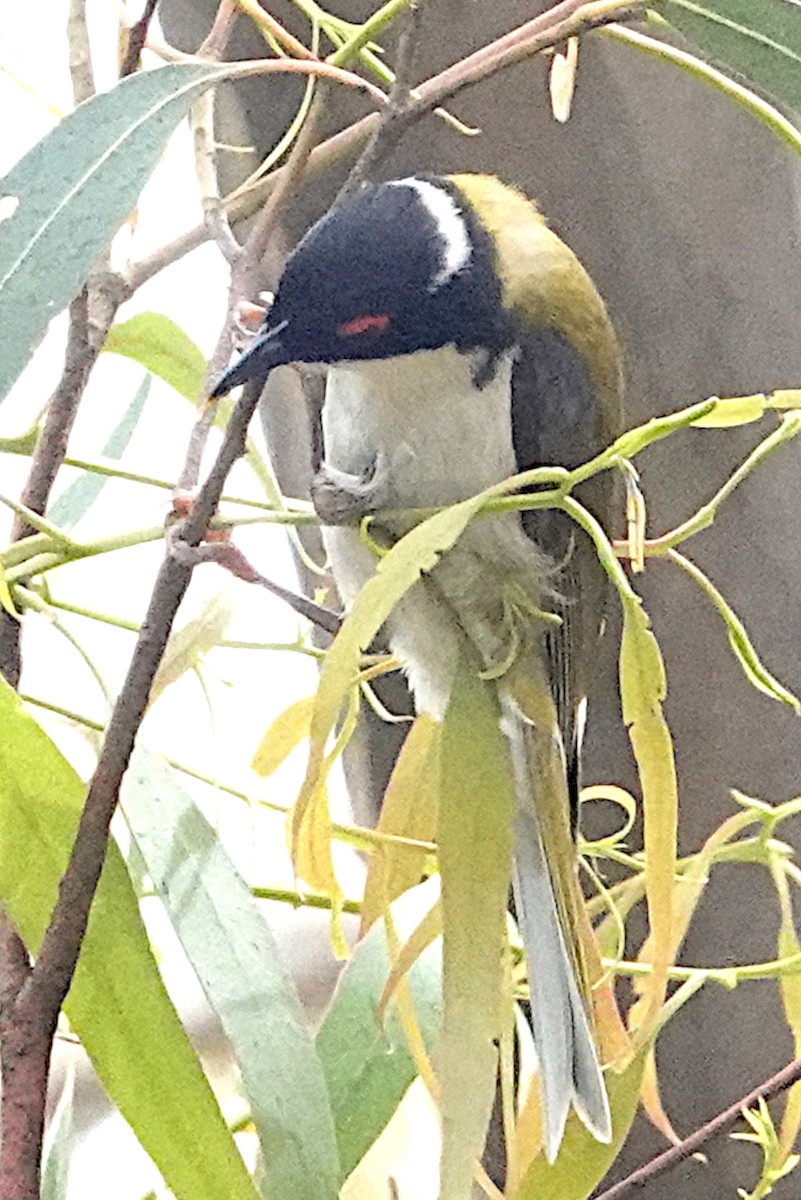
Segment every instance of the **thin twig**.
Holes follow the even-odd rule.
[[[275,17],[260,6],[256,0],[234,0],[238,8],[253,20],[254,24],[288,52],[299,58],[311,58],[311,53],[307,47],[284,28]]]
[[[67,24],[67,37],[69,52],[69,65],[74,103],[78,105],[95,94],[95,88],[91,56],[91,51],[86,18],[86,0],[71,0]]]
[[[146,41],[150,25],[156,10],[158,0],[147,0],[141,18],[129,29],[126,51],[120,67],[120,78],[125,78],[138,70],[140,57]]]
[[[239,548],[227,538],[217,541],[210,541],[188,551],[186,561],[194,565],[213,562],[244,582],[259,585],[284,602],[296,612],[332,636],[338,634],[343,620],[336,612],[312,601],[307,597],[277,584],[259,572]]]
[[[195,154],[195,162],[205,223],[212,238],[229,264],[233,265],[238,259],[241,249],[233,233],[219,192],[214,114],[215,114],[216,89],[209,89],[193,105],[191,117]],[[211,31],[200,48],[197,56],[212,62],[219,61],[226,49],[237,13],[233,0],[221,0]]]
[[[600,15],[584,0],[563,0],[559,4],[424,82],[415,89],[412,103],[399,120],[407,128],[454,95],[524,59],[535,55],[589,28],[594,29],[638,11],[638,5],[621,4]],[[358,153],[373,133],[380,120],[380,114],[371,113],[321,143],[310,153],[303,180],[310,181]],[[208,230],[201,224],[130,268],[128,280],[132,287],[138,287],[166,267],[209,239]],[[251,215],[279,185],[287,167],[280,167],[252,191],[235,198],[228,207],[230,218],[237,219]]]
[[[801,1079],[801,1057],[790,1063],[777,1073],[720,1113],[692,1134],[610,1188],[596,1194],[595,1200],[623,1200],[645,1186],[657,1177],[695,1154],[712,1139],[742,1118],[744,1109],[751,1109],[761,1100],[766,1102],[783,1092]]]
[[[0,1195],[7,1200],[37,1200],[40,1192],[42,1145],[49,1064],[60,1006],[43,1009],[29,1001],[29,987],[33,974],[25,946],[4,912],[0,911],[0,1070],[2,1074],[2,1108],[0,1112]],[[68,340],[62,377],[48,404],[45,421],[33,452],[30,470],[23,494],[24,505],[37,514],[44,514],[58,470],[65,456],[68,438],[90,373],[125,290],[120,280],[110,274],[96,275],[70,305]],[[95,93],[84,0],[71,0],[67,29],[73,97],[77,105]],[[0,670],[11,685],[17,688],[21,671],[20,624],[4,610],[0,624]],[[27,520],[16,517],[12,527],[12,542],[34,532]]]
[[[16,1003],[30,975],[30,966],[25,947],[11,925],[4,911],[0,909],[0,1063],[2,1070],[2,1152],[0,1156],[0,1195],[9,1199],[19,1197],[34,1200],[39,1196],[40,1154],[44,1123],[44,1102],[50,1046],[47,1031],[28,1026],[19,1019]]]
[[[273,192],[255,222],[244,245],[233,266],[229,292],[227,316],[208,368],[207,377],[213,379],[220,374],[230,359],[236,324],[235,318],[240,302],[256,293],[264,256],[274,239],[285,210],[301,176],[316,139],[316,133],[323,110],[326,88],[321,86],[283,172],[280,185]],[[193,429],[178,488],[189,493],[196,485],[203,453],[217,408],[216,403],[209,401],[203,407]],[[248,385],[255,387],[260,395],[262,384]]]
[[[239,12],[238,7],[234,0],[221,0],[210,31],[198,49],[198,56],[215,61],[221,59],[227,46]]]
[[[421,1],[410,4],[406,16],[406,22],[399,41],[395,65],[395,79],[386,109],[381,113],[379,122],[374,134],[367,144],[336,198],[332,207],[336,208],[344,203],[372,178],[378,165],[396,147],[401,135],[397,118],[408,110],[411,97],[411,80],[420,39],[422,5]]]

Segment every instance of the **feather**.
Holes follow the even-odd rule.
[[[599,1142],[611,1140],[611,1117],[591,1022],[591,1000],[579,935],[581,899],[576,876],[564,751],[554,704],[542,668],[528,656],[528,662],[515,664],[501,685],[503,728],[510,747],[516,795],[513,883],[517,916],[528,968],[534,1038],[540,1062],[545,1153],[550,1162],[556,1157],[571,1106]]]

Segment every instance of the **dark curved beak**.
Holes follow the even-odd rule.
[[[257,336],[253,343],[225,373],[210,392],[211,399],[223,396],[233,388],[252,380],[265,380],[274,368],[292,361],[287,355],[287,347],[285,333],[289,321],[285,320]]]

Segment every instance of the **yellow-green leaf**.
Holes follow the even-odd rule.
[[[356,685],[362,652],[370,643],[397,603],[416,582],[423,571],[430,571],[443,553],[455,543],[488,494],[484,493],[438,513],[414,528],[396,543],[378,563],[375,575],[362,588],[323,663],[310,729],[309,759],[305,778],[296,803],[295,829],[297,828],[304,808],[310,801],[324,769],[325,747],[338,719],[345,699]]]
[[[673,901],[676,871],[678,802],[677,782],[672,740],[662,709],[667,686],[661,653],[639,598],[632,594],[624,598],[623,611],[624,619],[619,668],[622,709],[637,764],[643,798],[646,893],[653,950],[652,973],[646,985],[648,1004],[646,1024],[656,1017],[665,996],[668,970],[673,956]]]
[[[801,953],[801,946],[796,933],[787,876],[784,871],[782,859],[776,854],[772,859],[771,865],[781,916],[777,953],[780,959]],[[793,1037],[795,1057],[801,1056],[801,974],[785,972],[779,978],[781,995],[786,1019]],[[779,1132],[779,1163],[787,1162],[795,1145],[801,1122],[801,1084],[796,1083],[788,1092]]]
[[[383,1016],[389,1002],[393,997],[400,981],[407,976],[417,961],[433,942],[442,935],[442,913],[438,899],[421,920],[394,956],[391,968],[379,1002],[379,1010]]]
[[[493,1102],[503,1010],[503,958],[506,940],[506,908],[511,867],[513,784],[507,743],[500,729],[498,704],[492,686],[478,678],[478,666],[463,649],[442,731],[440,759],[439,847],[443,928],[443,977],[444,1017],[442,1042],[437,1060],[441,1089],[442,1136],[441,1200],[462,1200],[469,1194],[474,1162],[480,1159]]]
[[[18,619],[20,615],[16,609],[6,577],[4,568],[2,562],[0,562],[0,606],[7,614],[13,618]]]
[[[380,832],[399,837],[431,842],[436,835],[439,774],[437,758],[441,725],[428,714],[421,714],[414,722],[405,740],[384,795],[378,828]],[[416,853],[406,847],[383,843],[375,847],[370,858],[361,911],[361,928],[364,933],[390,904],[408,888],[419,882],[426,865],[428,851],[422,848]]]
[[[206,653],[220,644],[230,623],[233,612],[233,601],[229,591],[225,589],[205,602],[200,612],[169,638],[165,652],[151,688],[150,704],[171,684],[175,682],[185,673],[196,668]]]
[[[103,350],[133,359],[154,375],[171,385],[178,393],[195,403],[202,394],[207,360],[192,339],[171,319],[157,312],[145,312],[112,326],[105,339]]]
[[[721,593],[699,568],[682,554],[673,550],[669,556],[697,583],[712,602],[725,624],[730,646],[746,677],[756,689],[794,709],[797,713],[801,712],[801,702],[773,676],[760,660],[743,624]]]
[[[65,1010],[107,1092],[125,1117],[178,1200],[256,1200],[257,1195],[201,1067],[164,988],[139,913],[138,904],[119,850],[111,841]],[[0,819],[0,899],[27,946],[35,954],[51,914],[60,880],[65,870],[85,796],[85,785],[4,681],[0,680]]]
[[[293,703],[273,721],[263,736],[255,753],[251,764],[253,771],[261,777],[266,778],[273,774],[283,763],[289,755],[308,735],[315,697],[309,696]]]
[[[752,423],[764,415],[767,404],[767,397],[762,393],[748,396],[725,398],[714,397],[715,404],[711,410],[693,422],[696,428],[730,428]]]

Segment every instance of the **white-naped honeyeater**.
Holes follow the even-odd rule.
[[[312,493],[323,523],[333,573],[346,606],[375,571],[375,558],[354,527],[367,512],[451,505],[519,472],[541,465],[576,466],[606,447],[620,431],[621,366],[616,338],[600,296],[576,256],[549,228],[532,201],[491,175],[467,174],[446,177],[416,176],[370,186],[316,223],[290,256],[262,331],[214,389],[217,395],[286,363],[321,363],[329,365],[323,413],[324,462]],[[578,812],[579,762],[587,693],[594,672],[607,595],[606,580],[588,538],[564,513],[548,510],[501,514],[473,521],[458,542],[397,606],[386,627],[392,652],[405,664],[418,711],[444,716],[461,639],[467,635],[486,669],[508,658],[510,597],[515,609],[518,654],[495,680],[515,784],[513,897],[528,964],[533,1031],[541,1072],[544,1142],[549,1160],[556,1156],[571,1105],[599,1141],[611,1139],[609,1106],[593,1032],[592,1008],[577,931],[578,892],[574,838]],[[608,473],[588,480],[578,497],[608,526],[615,488]]]

